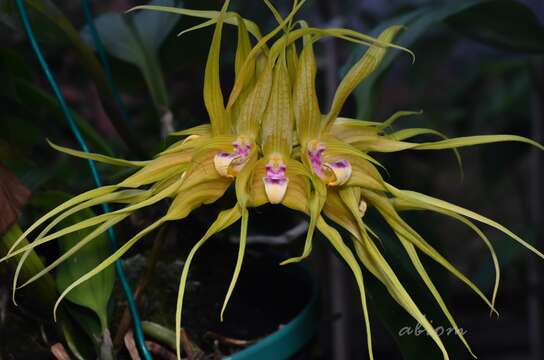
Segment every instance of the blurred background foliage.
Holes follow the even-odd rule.
[[[308,0],[300,15],[314,25],[347,27],[374,34],[392,22],[407,25],[396,42],[415,51],[416,60],[392,50],[380,68],[355,91],[342,114],[367,120],[383,120],[398,110],[423,110],[423,115],[400,121],[396,127],[431,127],[450,136],[502,133],[512,133],[543,141],[544,67],[544,3],[538,0],[441,1],[425,0]],[[108,70],[101,69],[79,1],[26,0],[26,4],[39,41],[92,151],[133,159],[147,159],[172,141],[164,134],[208,121],[202,99],[203,72],[212,29],[206,28],[178,37],[176,33],[199,23],[195,19],[174,15],[142,12],[126,15],[123,11],[142,2],[128,0],[90,1],[111,67],[111,73],[125,107],[119,110],[117,96],[108,89]],[[77,147],[30,49],[11,0],[0,0],[0,98],[3,118],[0,122],[0,162],[17,176],[34,194],[18,223],[23,227],[67,196],[94,187],[86,162],[61,155],[47,146],[46,137],[61,145]],[[461,177],[451,152],[433,153],[408,152],[382,156],[391,180],[399,186],[435,195],[496,219],[542,249],[541,156],[523,144],[499,144],[461,150],[465,175]],[[544,267],[499,233],[488,231],[504,271],[497,303],[501,318],[490,320],[486,307],[466,288],[430,263],[426,264],[448,300],[460,327],[464,328],[476,354],[485,359],[543,359],[542,290],[540,273]],[[314,358],[354,359],[366,357],[362,319],[350,276],[335,266],[326,249],[320,249],[310,262],[323,281],[323,324]],[[123,308],[118,289],[113,292],[113,271],[73,294],[64,310],[62,332],[71,350],[86,359],[92,352],[108,353],[105,330],[118,328]],[[416,228],[477,284],[490,293],[495,275],[486,248],[470,230],[436,215],[409,214]],[[369,282],[376,354],[379,358],[438,359],[432,342],[424,336],[399,336],[400,328],[417,325],[397,307],[377,282]],[[0,267],[0,338],[12,334],[14,343],[2,340],[0,358],[19,351],[29,356],[45,351],[51,335],[50,312],[33,308],[22,293],[23,316],[8,303],[9,273]],[[335,40],[325,40],[317,47],[319,92],[323,112],[340,77],[365,49]],[[381,230],[385,252],[413,296],[437,326],[445,322],[397,244],[372,213],[368,220]],[[178,228],[170,231],[160,254],[159,267],[175,263],[202,232],[215,208],[199,210]],[[271,207],[255,211],[252,234],[279,234],[302,220],[296,216]],[[231,9],[261,24],[264,31],[273,27],[275,21],[261,1],[233,1]],[[130,251],[126,265],[136,283],[146,272],[138,259],[154,257],[153,238]],[[226,30],[222,74],[225,91],[232,85],[236,32]],[[60,268],[52,279],[59,291],[92,263],[72,261]],[[221,2],[209,0],[165,0],[152,3],[200,9],[217,9]],[[117,228],[121,241],[147,222],[154,209]],[[55,253],[64,251],[73,239],[65,239],[57,246],[48,246],[35,260],[38,271]],[[114,183],[126,175],[125,170],[98,165],[106,183]],[[100,261],[108,251],[107,246],[98,242],[80,257]],[[454,359],[468,358],[459,341],[452,336],[446,338]],[[266,221],[270,213],[285,217],[285,227],[279,229]],[[22,335],[31,338],[35,348],[18,345],[15,338]],[[158,308],[151,296],[143,299],[143,311]],[[338,281],[345,286],[340,293],[331,292],[330,281]],[[274,3],[284,12],[290,7],[290,1],[279,0]],[[282,249],[288,252],[301,247],[297,240]],[[174,292],[175,282],[162,291]],[[155,314],[155,319],[167,319],[164,314]]]

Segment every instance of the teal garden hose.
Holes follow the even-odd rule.
[[[16,0],[17,8],[25,31],[46,78],[54,93],[58,101],[70,129],[83,151],[90,152],[87,144],[76,124],[72,114],[52,73],[42,53],[34,35],[26,10],[23,0]],[[143,358],[147,360],[151,360],[152,358],[145,344],[144,337],[137,308],[132,291],[124,273],[120,260],[116,260],[115,265],[116,273],[128,303],[129,309],[133,320],[135,339],[140,353]],[[99,38],[90,15],[90,10],[87,1],[83,1],[83,5],[85,16],[91,19],[89,23],[91,30],[97,49],[102,49],[102,53],[98,50],[103,65],[118,106],[119,106],[125,120],[127,119],[125,111],[111,78],[111,70],[108,64]],[[88,160],[88,164],[92,174],[93,179],[97,187],[102,186],[101,178],[93,160]],[[112,248],[117,249],[117,243],[114,230],[111,227],[108,232]],[[102,208],[105,213],[109,212],[109,205],[103,204]]]

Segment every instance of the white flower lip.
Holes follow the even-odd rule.
[[[240,156],[232,153],[220,152],[214,156],[214,166],[218,173],[222,176],[231,178],[235,175],[231,168],[234,161],[240,159]]]
[[[284,181],[278,182],[269,182],[265,176],[263,179],[266,194],[268,199],[271,204],[277,204],[281,203],[286,193],[288,185],[289,179],[284,179]]]
[[[220,175],[225,177],[234,178],[236,175],[243,167],[246,163],[251,151],[251,144],[244,138],[241,137],[233,142],[233,152],[224,152],[224,151],[217,153],[214,157],[214,164],[215,168]]]
[[[350,163],[346,160],[340,160],[330,163],[323,163],[323,167],[327,168],[328,172],[332,172],[333,176],[332,180],[328,182],[328,185],[333,186],[340,186],[345,184],[351,178],[352,172],[352,168]]]

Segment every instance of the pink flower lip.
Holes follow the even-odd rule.
[[[266,171],[266,175],[263,179],[266,194],[268,199],[271,204],[276,204],[281,203],[286,193],[289,181],[288,177],[286,175],[287,166],[283,161],[281,155],[277,154],[273,154],[265,167]]]

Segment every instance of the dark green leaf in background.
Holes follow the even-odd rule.
[[[28,295],[36,296],[39,300],[32,303],[31,305],[36,306],[46,313],[51,312],[54,304],[58,295],[55,289],[55,282],[52,276],[48,274],[31,285],[28,291]],[[27,258],[24,265],[21,269],[20,280],[24,282],[39,272],[44,269],[44,265],[37,253],[33,251]],[[22,234],[22,231],[18,224],[15,223],[9,228],[7,232],[1,235],[0,240],[0,257],[5,255],[9,249]],[[20,246],[24,246],[30,243],[25,239]],[[12,261],[12,265],[16,265],[16,261]],[[14,259],[19,260],[21,256],[18,256]]]
[[[159,59],[159,50],[160,46],[179,19],[179,15],[147,11],[143,11],[133,14],[107,13],[95,18],[95,24],[104,46],[111,55],[121,60],[136,65],[141,71],[157,109],[168,108],[169,101]],[[179,2],[175,0],[155,0],[149,5],[175,6]],[[81,35],[89,44],[94,44],[88,26],[82,30]]]
[[[56,100],[52,95],[31,83],[21,79],[14,80],[16,94],[19,101],[27,106],[32,106],[36,108],[41,108],[48,111],[53,115],[53,119],[57,121],[56,126],[61,127],[65,125],[65,120]],[[114,153],[104,137],[97,133],[95,129],[80,115],[72,110],[72,114],[78,126],[86,140],[93,144],[93,151],[112,156],[114,156]],[[45,142],[45,138],[35,139],[37,140]]]
[[[109,267],[96,276],[77,287],[68,294],[66,298],[73,303],[93,311],[99,320],[102,331],[108,328],[108,303],[112,293],[115,280],[115,273],[113,267]],[[60,293],[76,280],[95,267],[111,253],[110,245],[107,236],[103,234],[92,241],[70,257],[57,268],[56,277],[57,287]],[[64,192],[44,192],[34,197],[32,204],[40,208],[51,209],[72,197]],[[61,255],[85,237],[92,230],[84,229],[61,237],[58,242]],[[62,222],[60,226],[69,226],[82,221],[95,215],[92,210],[88,209],[70,216]]]
[[[407,28],[396,38],[395,43],[410,48],[420,37],[425,35],[433,24],[446,21],[457,29],[491,45],[496,45],[523,52],[544,52],[544,29],[530,9],[518,1],[502,0],[485,1],[469,0],[442,5],[438,5],[421,8],[383,23],[370,33],[377,35],[388,26],[395,24],[403,24]],[[363,119],[371,119],[374,108],[374,99],[377,93],[380,80],[387,69],[401,52],[394,50],[388,53],[379,68],[360,85],[354,92],[358,111],[357,117]],[[363,50],[357,49],[352,54],[342,73],[346,72],[348,68],[360,57]],[[518,26],[519,23],[526,23],[528,27]],[[416,62],[418,57],[426,54],[416,54]]]
[[[509,50],[521,53],[540,53],[544,52],[544,27],[534,13],[525,5],[519,1],[509,0],[497,0],[495,1],[486,1],[446,18],[446,23],[456,30],[465,35],[473,38],[481,42]]]
[[[87,45],[70,21],[54,3],[48,0],[26,0],[25,2],[33,25],[38,36],[38,41],[42,42],[48,38],[54,38],[56,42],[69,44],[75,49],[81,63],[96,85],[103,106],[117,131],[127,145],[139,154],[143,154],[139,143],[132,139],[131,132],[121,118],[121,114],[113,101],[112,91],[109,85],[105,74],[100,63],[95,56],[91,47]],[[18,15],[13,4],[2,4],[2,10],[9,15],[11,19],[18,21]],[[47,29],[47,31],[41,31],[40,28]]]

